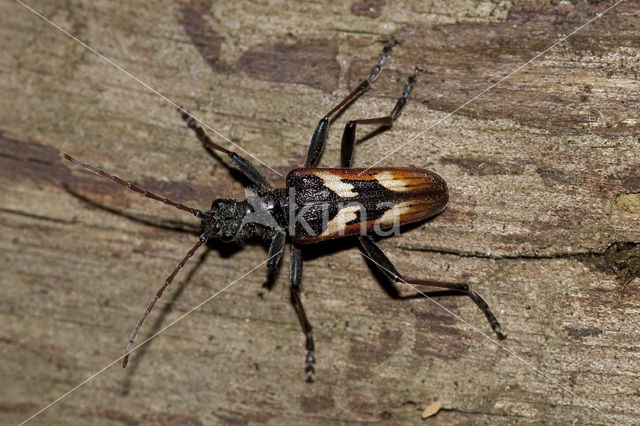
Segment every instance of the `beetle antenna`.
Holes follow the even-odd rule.
[[[178,209],[192,213],[197,217],[202,217],[203,215],[202,211],[187,206],[171,200],[167,198],[161,197],[137,186],[118,177],[105,172],[102,170],[85,163],[67,154],[63,154],[63,157],[67,160],[88,170],[123,186],[148,198],[153,199],[174,207]]]
[[[144,313],[138,322],[131,335],[125,350],[125,355],[122,364],[123,369],[127,365],[130,353],[133,347],[134,342],[143,323],[164,291],[171,283],[177,274],[198,249],[201,246],[206,242],[208,235],[203,234],[197,242],[167,278],[147,307]]]

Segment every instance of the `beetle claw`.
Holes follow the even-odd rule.
[[[258,296],[262,298],[269,292],[269,286],[263,284],[261,288],[258,292]]]

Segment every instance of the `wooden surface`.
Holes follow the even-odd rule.
[[[492,307],[508,335],[504,350],[482,335],[491,333],[480,311],[465,297],[435,299],[464,322],[425,300],[390,300],[351,240],[305,250],[304,301],[316,334],[317,382],[304,383],[304,338],[289,298],[286,259],[270,293],[261,299],[256,295],[267,274],[263,265],[155,338],[135,355],[125,371],[116,363],[33,419],[31,424],[345,424],[383,421],[388,424],[637,423],[640,419],[640,286],[637,248],[612,243],[640,241],[640,50],[638,1],[626,1],[487,92],[481,92],[613,4],[604,2],[398,1],[312,4],[272,0],[252,3],[197,0],[135,2],[31,1],[30,5],[273,168],[260,167],[273,180],[302,163],[315,123],[367,73],[389,35],[400,41],[376,86],[334,124],[322,165],[338,165],[340,133],[346,119],[388,114],[414,66],[425,71],[396,127],[357,146],[355,165],[366,167],[396,148],[380,165],[425,167],[446,178],[452,197],[445,213],[381,244],[400,270],[413,277],[470,282]],[[0,423],[18,424],[120,356],[134,324],[157,288],[197,237],[153,224],[198,223],[187,215],[141,197],[64,162],[60,153],[68,153],[187,204],[206,209],[214,197],[244,197],[242,187],[224,165],[207,155],[171,105],[12,0],[0,2],[0,253],[3,268],[0,277]],[[240,249],[215,243],[189,263],[153,312],[139,337],[149,337],[265,260],[266,248],[252,243]],[[427,420],[419,420],[422,409],[439,400],[446,409]],[[447,114],[480,93],[478,98],[451,116]]]

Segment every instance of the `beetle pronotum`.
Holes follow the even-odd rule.
[[[416,82],[417,70],[409,77],[401,96],[388,116],[348,121],[343,132],[341,151],[341,168],[317,168],[318,162],[326,142],[330,121],[367,90],[379,75],[395,44],[393,40],[388,42],[368,77],[320,120],[313,134],[303,168],[293,169],[287,174],[285,188],[275,188],[251,162],[213,142],[187,111],[179,109],[184,119],[206,148],[226,154],[230,160],[251,183],[250,188],[254,194],[243,201],[228,199],[215,199],[210,210],[204,212],[159,196],[65,154],[63,158],[143,195],[192,214],[201,220],[202,232],[197,242],[167,278],[150,303],[135,327],[125,350],[124,367],[141,326],[157,301],[179,271],[201,246],[212,238],[240,242],[257,237],[269,243],[267,266],[272,269],[278,268],[287,238],[291,241],[290,284],[292,296],[306,340],[305,372],[308,380],[312,380],[315,361],[312,328],[307,318],[300,296],[302,273],[302,246],[321,241],[352,236],[357,238],[368,258],[393,283],[407,283],[420,292],[428,288],[442,288],[469,296],[483,312],[499,339],[505,338],[498,322],[486,303],[468,284],[404,278],[370,236],[409,223],[426,219],[442,212],[448,201],[448,192],[445,180],[431,171],[413,168],[385,168],[359,169],[351,168],[352,155],[356,140],[356,128],[358,124],[372,124],[389,127],[400,114]]]

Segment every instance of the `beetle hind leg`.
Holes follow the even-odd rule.
[[[408,284],[413,288],[421,293],[430,287],[444,288],[470,297],[478,307],[482,310],[494,332],[500,340],[505,339],[506,335],[502,331],[501,326],[485,301],[472,289],[465,283],[454,283],[425,280],[405,279],[397,270],[388,258],[369,236],[360,236],[359,239],[362,246],[367,255],[366,257],[385,275],[394,283],[403,283]]]

